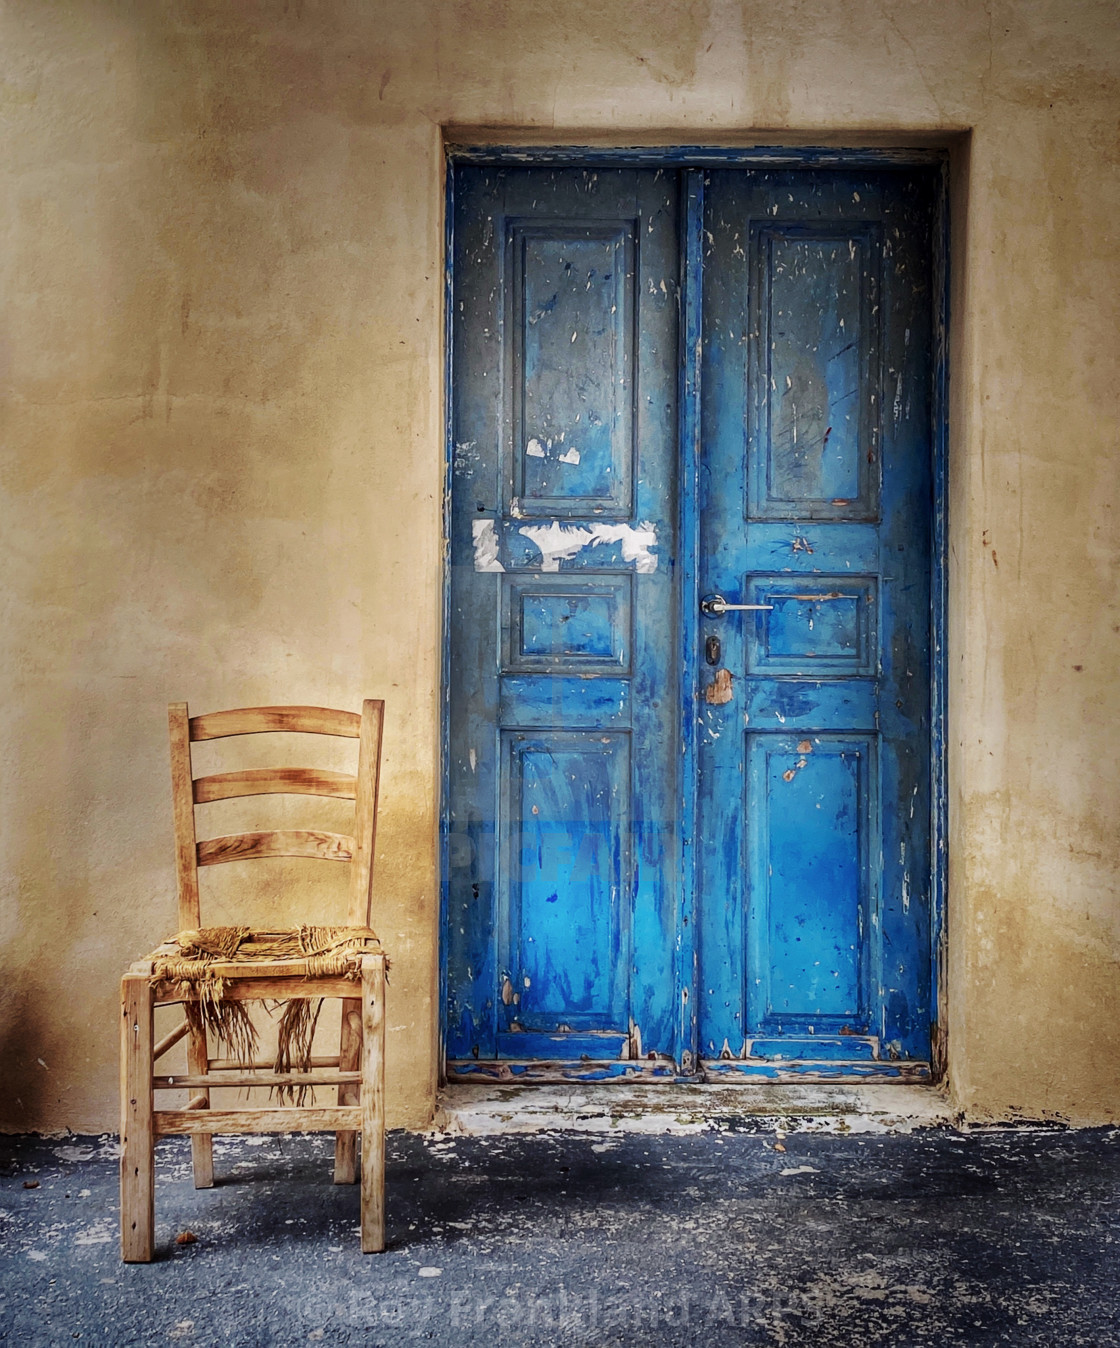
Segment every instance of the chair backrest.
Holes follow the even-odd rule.
[[[366,699],[359,713],[306,706],[243,708],[190,717],[186,702],[169,704],[171,767],[176,853],[179,930],[195,930],[201,925],[198,867],[239,860],[272,857],[303,857],[348,862],[351,867],[347,923],[369,927],[384,704],[381,700]],[[191,743],[240,735],[278,732],[312,733],[360,740],[357,776],[313,768],[259,768],[193,777]],[[283,793],[334,797],[356,801],[353,836],[312,830],[279,830],[235,834],[198,841],[196,837],[195,805],[240,796]]]

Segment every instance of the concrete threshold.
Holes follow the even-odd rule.
[[[470,1136],[558,1131],[605,1133],[685,1134],[718,1131],[858,1133],[908,1133],[918,1128],[953,1126],[960,1120],[942,1087],[886,1084],[799,1084],[753,1083],[745,1085],[650,1083],[526,1084],[449,1084],[441,1091],[430,1132]]]

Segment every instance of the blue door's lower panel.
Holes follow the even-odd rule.
[[[877,834],[876,737],[829,734],[791,735],[747,733],[744,809],[750,899],[747,917],[747,1034],[807,1040],[816,1035],[859,1036],[869,1032],[872,929],[878,909],[868,843]],[[799,1047],[784,1054],[797,1059],[806,1055]]]
[[[502,733],[505,797],[499,823],[499,850],[502,861],[498,900],[498,945],[501,988],[498,1037],[515,1041],[514,1055],[532,1057],[527,1043],[558,1032],[613,1031],[615,1045],[628,1035],[628,970],[630,963],[630,905],[623,893],[624,878],[630,873],[630,734],[553,731],[506,731]],[[509,1051],[499,1042],[498,1055]]]

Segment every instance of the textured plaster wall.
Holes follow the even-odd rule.
[[[1117,569],[1120,23],[1112,1],[755,0],[629,4],[619,0],[321,0],[9,1],[0,15],[3,601],[0,743],[0,1123],[9,1129],[110,1129],[116,1116],[116,982],[120,969],[174,924],[164,704],[186,696],[196,708],[294,700],[355,706],[364,693],[389,699],[377,921],[394,956],[389,1071],[392,1123],[423,1123],[435,1085],[436,833],[442,458],[442,129],[502,126],[533,140],[884,141],[973,130],[957,159],[953,351],[950,1059],[954,1097],[975,1116],[1020,1112],[1102,1120],[1120,1115],[1120,791]],[[300,874],[282,904],[292,914],[310,881]]]

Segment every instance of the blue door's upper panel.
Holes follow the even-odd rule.
[[[777,201],[774,220],[749,224],[751,272],[748,296],[752,435],[757,451],[750,459],[748,519],[876,519],[878,515],[877,414],[881,399],[878,342],[880,244],[876,225],[809,223],[799,219],[782,220],[782,201]]]
[[[511,443],[513,494],[509,513],[519,517],[598,514],[608,518],[628,518],[633,502],[634,417],[635,221],[596,225],[533,221],[508,225],[512,300],[513,433]]]

